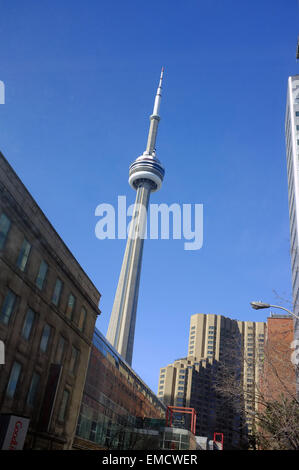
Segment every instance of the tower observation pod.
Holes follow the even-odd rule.
[[[124,256],[116,292],[106,338],[126,361],[130,366],[132,362],[135,327],[142,259],[144,237],[150,193],[157,191],[161,188],[165,172],[164,168],[156,156],[156,142],[158,127],[160,119],[159,113],[162,93],[163,67],[162,69],[159,84],[155,98],[153,112],[150,117],[150,124],[146,149],[130,166],[129,171],[129,184],[137,193]]]

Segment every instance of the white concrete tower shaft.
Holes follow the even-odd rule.
[[[135,331],[136,315],[142,260],[144,237],[150,193],[160,189],[164,176],[164,168],[156,157],[156,141],[158,126],[160,118],[159,113],[162,91],[163,68],[162,70],[154,104],[153,112],[150,118],[150,125],[146,149],[144,153],[131,164],[129,174],[129,182],[133,189],[137,191],[135,204],[133,212],[131,225],[124,256],[115,297],[107,333],[107,339],[123,357],[130,366],[132,362],[134,337]]]

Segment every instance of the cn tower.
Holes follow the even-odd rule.
[[[130,232],[128,237],[124,256],[106,338],[125,360],[131,366],[132,360],[137,306],[142,260],[144,237],[150,193],[158,191],[161,187],[165,172],[162,165],[156,156],[156,142],[158,126],[160,119],[159,112],[162,93],[163,67],[162,69],[159,84],[155,98],[153,112],[150,118],[150,124],[146,149],[130,166],[129,171],[129,183],[132,188],[137,191],[133,212]]]

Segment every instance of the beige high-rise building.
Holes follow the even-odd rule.
[[[245,391],[244,396],[240,396],[240,408],[247,410],[245,428],[250,433],[253,424],[252,420],[253,412],[257,407],[255,400],[255,388],[259,381],[259,376],[263,358],[265,331],[265,322],[247,322],[234,320],[221,315],[209,314],[196,314],[191,316],[189,334],[188,355],[160,369],[160,375],[158,389],[158,397],[167,405],[194,407],[197,413],[197,421],[196,434],[212,438],[214,432],[223,432],[225,436],[226,447],[238,447],[244,438],[244,426],[242,426],[241,416],[219,392],[219,384],[224,372],[229,373],[230,371],[239,372],[240,387]]]

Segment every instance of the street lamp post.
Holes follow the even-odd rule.
[[[296,315],[292,312],[284,307],[275,305],[268,304],[260,301],[254,301],[250,303],[253,309],[259,310],[257,309],[274,308],[282,309],[284,310],[297,319],[299,319],[299,316]]]

